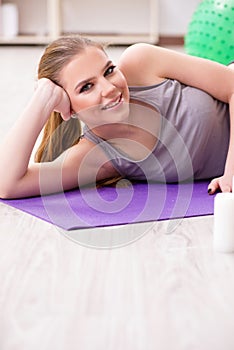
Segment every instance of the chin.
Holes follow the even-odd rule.
[[[104,122],[106,124],[125,123],[128,123],[129,116],[129,112],[130,108],[129,107],[129,103],[123,102],[121,102],[118,106],[112,109],[104,111],[104,113],[102,113],[102,118],[101,118]]]

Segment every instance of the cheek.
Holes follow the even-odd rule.
[[[77,112],[79,112],[79,111],[87,108],[88,107],[88,103],[87,98],[81,97],[83,96],[78,94],[76,95],[71,95],[69,96],[70,98],[72,109]]]
[[[125,102],[128,102],[129,98],[129,90],[126,79],[125,78],[121,72],[119,72],[119,88],[121,88],[123,90],[124,94],[125,97],[127,101]]]
[[[126,83],[122,85],[124,86],[122,88],[123,92],[123,96],[126,103],[129,103],[130,98],[128,85]]]
[[[82,112],[82,113],[86,119],[90,117],[90,113],[96,111],[98,105],[99,107],[100,103],[100,102],[94,94],[90,94],[86,95],[79,95],[71,100],[72,108],[78,114]]]

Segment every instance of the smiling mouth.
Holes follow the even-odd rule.
[[[109,103],[101,108],[102,110],[106,110],[111,109],[117,106],[123,101],[122,94],[118,97],[118,99]]]

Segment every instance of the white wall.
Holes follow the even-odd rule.
[[[104,32],[119,33],[123,32],[134,33],[147,32],[148,30],[150,10],[148,0],[117,0],[119,1],[111,0],[84,0],[86,1],[79,0],[75,1],[67,0],[63,0],[63,14],[64,12],[63,22],[65,31],[73,31],[77,27],[79,31],[86,32],[97,32],[101,33]]]
[[[47,33],[47,23],[46,12],[47,14],[46,0],[39,0],[41,1],[33,0],[12,0],[12,2],[16,3],[18,7],[19,17],[19,32],[25,34],[40,34],[42,35]],[[2,0],[3,3],[9,0]]]
[[[64,31],[78,31],[87,33],[92,32],[105,33],[109,32],[113,33],[117,32],[130,33],[146,33],[149,29],[149,0],[120,0],[116,1],[108,0],[61,0],[63,13],[63,27]],[[202,0],[158,0],[159,14],[159,35],[184,35],[193,12],[198,4]],[[47,30],[46,5],[46,0],[10,0],[18,4],[19,10],[19,29],[21,33],[29,33],[45,34]],[[1,0],[6,3],[9,0]]]
[[[168,36],[173,35],[184,35],[187,31],[187,27],[191,19],[191,17],[196,8],[201,1],[202,0],[158,0],[159,4],[160,13],[159,20],[159,34]]]

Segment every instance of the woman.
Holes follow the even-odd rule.
[[[117,68],[109,59],[102,46],[79,36],[67,36],[57,39],[47,47],[39,63],[37,87],[27,107],[6,138],[0,149],[0,195],[3,199],[38,195],[62,191],[96,182],[114,181],[119,178],[124,177],[136,180],[163,181],[173,182],[179,180],[185,181],[192,177],[198,179],[215,177],[208,186],[208,193],[213,194],[216,190],[231,191],[234,172],[234,132],[233,128],[234,108],[234,63],[227,67],[217,63],[179,53],[147,44],[135,44],[126,49],[122,55]],[[30,157],[36,141],[44,126],[44,135],[36,156],[36,163],[29,164]],[[84,135],[81,136],[80,120],[85,124]],[[150,161],[152,153],[154,158]],[[179,169],[178,174],[174,172]]]

